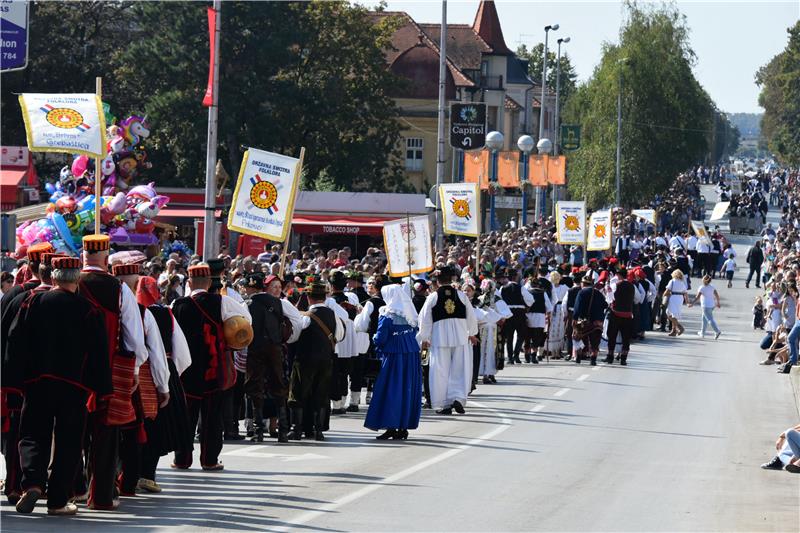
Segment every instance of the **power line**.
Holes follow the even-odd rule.
[[[631,124],[650,127],[655,128],[666,129],[680,131],[688,131],[706,133],[710,133],[714,130],[704,129],[684,128],[680,127],[668,126],[647,123],[643,123],[632,121],[627,121],[623,119],[623,121]]]

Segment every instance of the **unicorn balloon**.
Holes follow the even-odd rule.
[[[142,117],[138,115],[131,115],[120,122],[120,126],[122,129],[122,135],[126,143],[132,147],[137,145],[143,140],[149,137],[150,132],[147,126],[146,117]]]

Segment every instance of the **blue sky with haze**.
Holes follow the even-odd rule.
[[[756,70],[785,48],[788,41],[786,29],[800,19],[800,0],[758,1],[703,1],[683,0],[676,3],[681,12],[685,14],[691,31],[690,40],[697,57],[694,73],[721,110],[728,112],[762,112],[757,101],[759,90],[753,81]],[[560,28],[552,37],[570,37],[572,41],[563,48],[569,54],[581,80],[589,79],[601,56],[601,43],[605,41],[616,42],[623,13],[622,1],[584,1],[563,0],[559,2],[522,0],[497,0],[496,4],[507,45],[514,50],[521,41],[529,46],[544,41],[544,25],[559,23]],[[441,18],[441,2],[428,0],[388,0],[387,9],[406,12],[418,22],[439,22]],[[448,22],[472,24],[479,3],[478,0],[448,0]],[[373,7],[378,2],[358,2]]]

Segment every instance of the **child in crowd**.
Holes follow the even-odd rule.
[[[753,315],[753,329],[764,329],[765,322],[764,315],[764,307],[762,298],[759,295],[755,300],[755,304],[752,309]]]
[[[724,272],[724,276],[727,281],[727,287],[730,288],[732,287],[732,282],[733,276],[737,266],[735,261],[735,257],[732,253],[724,262],[720,270],[721,277]]]

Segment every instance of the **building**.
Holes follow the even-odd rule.
[[[514,147],[519,136],[526,133],[538,136],[541,86],[527,75],[528,63],[515,55],[505,43],[495,4],[492,0],[481,0],[473,24],[448,24],[446,51],[446,101],[451,102],[483,102],[487,104],[487,125],[489,131],[498,130],[504,134],[507,149]],[[438,88],[441,23],[417,23],[406,12],[375,12],[371,14],[376,24],[390,16],[397,17],[400,23],[392,38],[392,49],[385,54],[390,71],[408,81],[392,95],[400,110],[402,131],[401,149],[405,156],[405,168],[408,184],[417,191],[426,192],[436,181]],[[547,98],[545,110],[545,136],[551,138],[553,98]],[[453,150],[447,146],[446,176],[452,176],[454,156]]]

